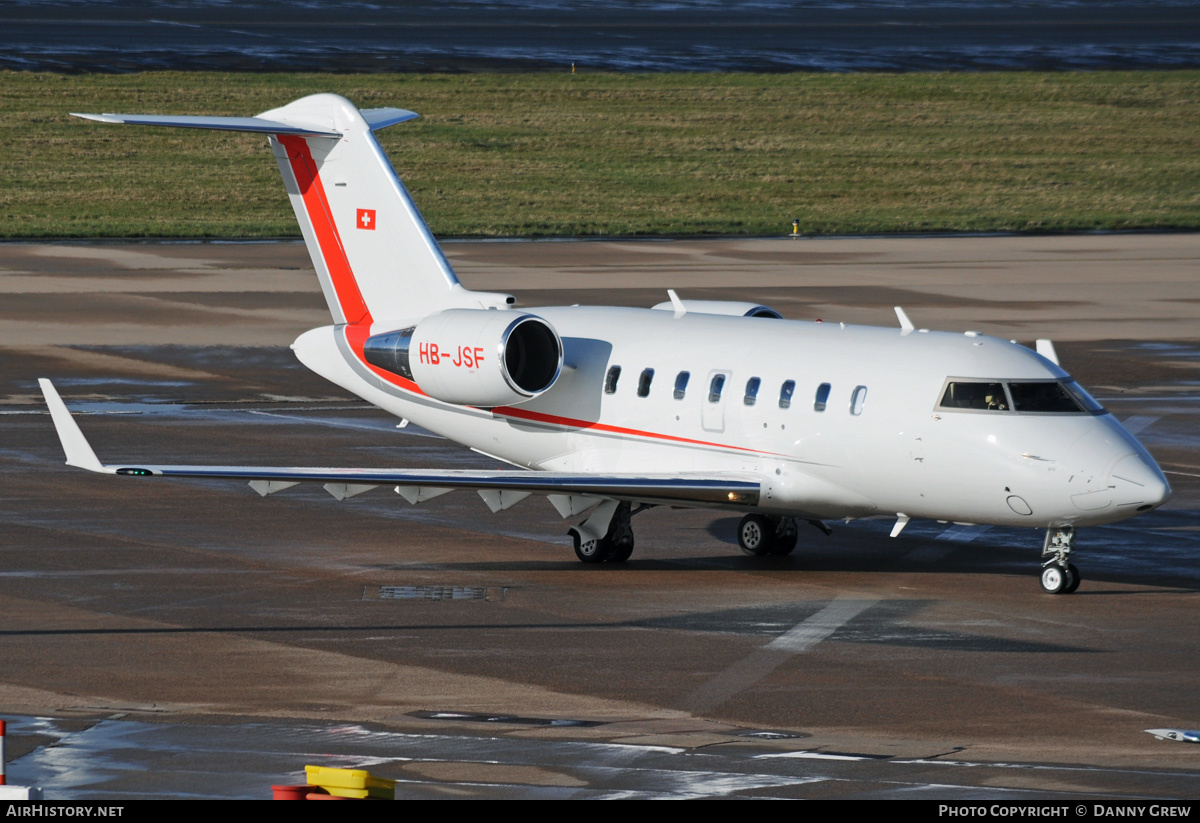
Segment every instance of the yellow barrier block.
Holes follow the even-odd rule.
[[[309,765],[305,767],[308,784],[319,786],[335,796],[358,798],[394,799],[395,781],[373,776],[367,770],[351,769],[341,769]]]

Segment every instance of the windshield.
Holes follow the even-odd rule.
[[[960,410],[990,412],[1014,412],[1030,414],[1104,414],[1104,408],[1073,380],[1010,381],[996,380],[991,381],[950,379],[944,384],[938,409],[951,411]]]

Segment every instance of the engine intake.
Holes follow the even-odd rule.
[[[428,396],[448,403],[486,407],[520,404],[538,396],[553,386],[562,370],[563,346],[555,329],[545,320],[534,315],[493,310],[451,309],[427,317],[414,326],[369,337],[364,346],[364,357],[371,365],[414,381]]]

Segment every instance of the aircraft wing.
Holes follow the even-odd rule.
[[[761,482],[750,474],[698,473],[658,474],[654,473],[594,474],[516,470],[465,470],[177,465],[101,463],[49,379],[38,380],[65,453],[67,464],[94,472],[113,475],[245,479],[263,496],[303,482],[319,482],[339,500],[379,486],[392,485],[413,504],[455,489],[476,490],[494,511],[499,511],[534,493],[549,495],[561,513],[564,505],[574,513],[583,510],[556,498],[612,499],[681,505],[757,505]]]

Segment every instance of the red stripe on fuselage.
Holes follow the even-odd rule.
[[[513,407],[497,407],[490,410],[493,416],[505,417],[558,426],[578,430],[587,430],[683,444],[703,446],[725,450],[764,455],[776,455],[776,453],[719,443],[664,434],[580,419],[565,417]],[[402,390],[425,397],[429,397],[415,382],[367,363],[363,354],[363,345],[371,331],[364,325],[346,326],[344,332],[350,348],[359,362],[382,380]],[[465,407],[476,411],[476,407]]]
[[[359,363],[382,380],[406,391],[423,396],[428,397],[415,382],[377,367],[367,362],[363,351],[365,342],[370,335],[370,327],[366,324],[359,324],[344,327],[345,338],[351,350]]]
[[[749,453],[771,455],[776,453],[725,444],[682,437],[618,426],[592,421],[563,417],[511,407],[499,407],[491,410],[497,415],[581,429],[585,429],[693,445],[698,445]]]
[[[370,336],[373,319],[357,285],[309,147],[304,138],[292,135],[276,135],[285,149],[326,266],[347,324],[344,328],[347,343],[357,360],[380,379],[407,392],[428,397],[415,382],[373,366],[366,361],[363,351],[364,342]],[[669,435],[585,420],[565,417],[511,407],[499,407],[491,410],[493,415],[581,430],[586,430],[756,454],[770,454],[774,453],[725,444]]]
[[[314,161],[306,139],[295,135],[277,135],[276,137],[285,149],[328,273],[337,296],[339,305],[347,323],[371,325],[372,319],[356,282]]]

